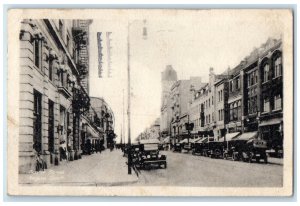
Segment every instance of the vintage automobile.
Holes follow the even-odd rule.
[[[212,141],[207,143],[208,144],[207,147],[208,147],[207,150],[207,155],[205,155],[211,158],[223,158],[223,154],[224,148],[225,147],[224,142],[214,141]]]
[[[266,163],[268,162],[267,153],[266,154],[267,147],[267,143],[265,140],[253,139],[248,140],[243,146],[242,153],[242,160],[244,161],[248,161],[250,164],[254,159],[257,163],[261,160],[263,160],[265,164]]]
[[[175,143],[173,147],[173,152],[181,152],[182,150],[182,144],[178,143]]]
[[[145,140],[140,142],[141,145],[140,150],[141,148],[139,155],[139,168],[142,169],[150,169],[155,167],[155,166],[159,167],[164,166],[162,167],[167,168],[167,166],[166,155],[159,154],[159,150],[158,146],[159,142],[149,139],[151,140]]]
[[[193,144],[193,148],[192,153],[194,155],[199,155],[203,156],[204,155],[204,151],[206,148],[205,149],[206,144],[205,143],[209,140],[206,138],[203,138],[199,139],[200,140],[194,142]]]
[[[247,140],[229,140],[231,141],[226,141],[225,144],[226,144],[225,149],[223,153],[223,158],[226,159],[230,159],[234,161],[237,161],[242,159],[243,145],[246,144]]]

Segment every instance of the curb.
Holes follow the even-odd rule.
[[[29,183],[23,182],[25,183],[19,183],[20,185],[27,186],[47,185],[52,186],[97,186],[95,187],[104,186],[123,186],[131,184],[134,184],[138,182],[139,178],[136,178],[136,180],[127,181],[113,182],[68,182],[44,183]]]

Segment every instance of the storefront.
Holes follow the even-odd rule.
[[[274,150],[277,154],[279,150],[283,150],[283,122],[281,118],[275,118],[277,119],[273,119],[262,121],[259,126],[260,136],[260,138],[267,141],[269,149]]]

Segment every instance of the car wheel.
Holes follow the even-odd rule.
[[[164,164],[164,169],[168,168],[167,167],[167,163]]]
[[[256,158],[256,163],[259,163],[260,162],[260,158]]]

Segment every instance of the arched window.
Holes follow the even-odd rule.
[[[277,56],[274,61],[274,76],[275,78],[281,76],[282,76],[282,58],[281,56]]]
[[[264,82],[266,82],[270,80],[270,68],[268,63],[266,63],[263,67],[263,72]]]

